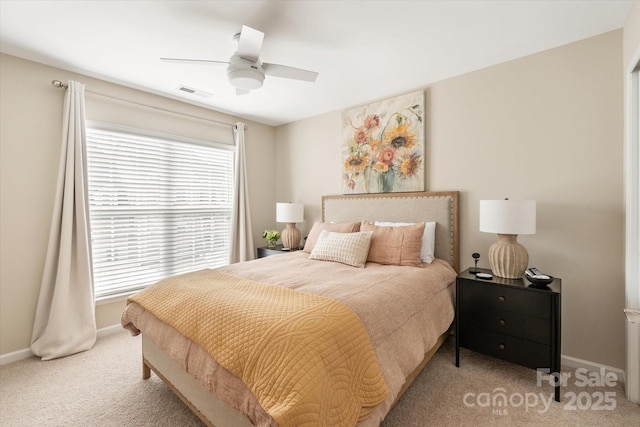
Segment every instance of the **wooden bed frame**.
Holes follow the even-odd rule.
[[[419,222],[420,221],[436,221],[436,257],[447,260],[458,272],[458,191],[447,192],[423,192],[322,196],[322,220],[328,222],[340,222],[366,220]],[[165,353],[142,335],[143,379],[149,379],[152,370],[207,426],[224,427],[249,427],[253,425],[247,417],[237,411],[204,388],[199,381],[182,369]],[[435,345],[425,355],[423,360],[407,378],[394,403],[398,401],[450,334],[451,328],[439,337]]]

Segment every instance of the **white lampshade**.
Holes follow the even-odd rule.
[[[488,256],[490,265],[494,275],[505,278],[514,279],[520,279],[528,265],[528,253],[525,247],[517,242],[517,234],[534,234],[536,230],[536,200],[504,200],[481,200],[479,211],[479,231],[498,234],[498,240],[489,249]]]
[[[276,221],[280,223],[293,223],[302,222],[304,219],[304,205],[296,203],[277,203],[276,210]]]
[[[535,234],[536,230],[536,200],[480,200],[479,215],[479,230],[482,232],[517,235],[524,234]]]

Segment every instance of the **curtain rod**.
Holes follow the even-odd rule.
[[[210,122],[221,125],[228,126],[235,126],[235,124],[217,120],[205,118],[175,111],[142,103],[137,102],[119,98],[90,90],[86,90],[86,92],[99,96],[112,99],[117,101],[129,103],[144,107],[158,110],[169,113],[183,116],[188,117],[199,120]],[[58,80],[52,80],[51,83],[54,87],[58,88],[62,88],[66,89],[68,85]],[[245,124],[244,131],[248,130],[248,128]]]

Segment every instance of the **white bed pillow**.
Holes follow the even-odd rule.
[[[308,258],[312,259],[337,262],[356,267],[364,268],[366,263],[373,231],[344,233],[334,232],[323,230],[319,235],[317,240]]]
[[[436,222],[426,222],[422,240],[421,252],[420,255],[421,261],[428,264],[432,263],[435,257],[434,253],[435,247],[435,238]],[[374,221],[374,225],[379,226],[407,226],[414,225],[417,223],[395,222]]]

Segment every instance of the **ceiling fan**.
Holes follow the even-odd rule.
[[[159,58],[165,62],[172,62],[202,64],[227,64],[227,76],[230,83],[235,88],[238,95],[247,93],[251,90],[260,88],[263,84],[266,75],[271,76],[312,82],[316,80],[319,73],[278,64],[264,63],[259,59],[264,38],[264,33],[248,26],[243,25],[240,33],[236,34],[233,38],[237,45],[236,51],[228,61],[207,60],[203,59],[169,58]]]

